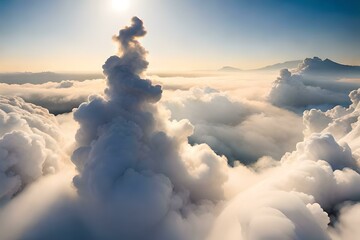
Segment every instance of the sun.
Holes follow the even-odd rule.
[[[112,8],[117,11],[125,11],[129,8],[130,4],[130,0],[112,0]]]

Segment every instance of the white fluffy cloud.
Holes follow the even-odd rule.
[[[312,110],[304,113],[304,121],[307,127],[305,140],[297,144],[297,149],[291,153],[285,154],[278,165],[268,164],[268,168],[258,173],[254,173],[253,184],[244,191],[239,191],[238,197],[232,198],[218,218],[211,235],[211,239],[266,239],[353,239],[356,233],[355,224],[359,219],[356,214],[358,206],[342,208],[339,219],[336,213],[347,201],[360,202],[360,176],[358,172],[359,154],[353,154],[351,150],[358,151],[357,138],[358,134],[357,127],[359,97],[358,90],[350,94],[352,104],[349,108],[337,107],[324,113],[318,110]],[[335,222],[335,228],[330,226],[330,218]],[[325,116],[318,118],[314,117],[322,114]],[[332,132],[337,134],[336,138],[331,135]]]
[[[322,88],[318,86],[314,86],[306,85],[303,80],[302,76],[297,74],[293,74],[286,69],[282,69],[280,73],[280,77],[274,82],[268,96],[268,100],[275,105],[297,111],[302,111],[313,107],[322,108],[330,108],[336,105],[345,105],[349,103],[347,93],[332,91]]]
[[[54,117],[49,114],[47,110],[42,108],[25,102],[22,99],[0,96],[0,180],[0,202],[6,202],[28,185],[44,175],[55,173],[58,169],[64,156],[60,144],[62,140],[62,136],[60,130]]]
[[[353,154],[359,155],[359,151],[360,143],[358,139],[360,125],[359,118],[359,114],[360,90],[354,90],[349,94],[352,104],[347,108],[339,106],[324,112],[317,110],[310,110],[304,112],[304,124],[306,128],[305,133],[307,135],[311,134],[314,131],[332,134],[340,143],[348,144],[352,150]]]
[[[314,160],[301,157],[303,149],[299,148],[289,156],[285,155],[279,166],[270,168],[259,174],[254,175],[259,180],[230,200],[216,221],[210,239],[225,239],[229,240],[242,239],[330,239],[332,230],[329,225],[331,216],[341,204],[347,201],[360,201],[360,177],[359,173],[349,168],[334,170],[328,162],[328,158]],[[319,153],[328,150],[328,147],[316,146]],[[310,140],[304,140],[304,144],[315,144]]]

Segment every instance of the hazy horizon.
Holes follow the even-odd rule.
[[[257,71],[262,70],[267,67],[271,67],[275,65],[279,65],[284,63],[293,62],[303,62],[304,59],[299,59],[297,60],[290,60],[282,62],[274,62],[267,65],[260,65],[254,68],[248,68],[250,69],[243,68],[240,66],[232,66],[224,65],[217,67],[219,68],[211,69],[190,69],[176,70],[168,69],[148,70],[149,75],[150,74],[167,74],[165,73],[173,74],[171,73],[178,74],[176,73],[186,74],[186,73],[190,74],[198,72],[209,73],[214,73],[221,71],[222,68],[230,67],[231,68],[237,69],[244,72],[249,71]],[[97,71],[55,71],[45,70],[43,71],[6,71],[0,72],[0,74],[29,73],[47,73],[68,74],[99,74],[103,75],[101,70]],[[360,64],[358,65],[354,64],[354,65],[342,62],[339,62],[333,59],[329,59],[337,63],[342,65],[353,66],[360,66]],[[276,71],[280,70],[281,67],[279,67],[273,70],[271,69],[268,71]],[[324,60],[330,58],[320,58]],[[309,57],[307,58],[311,58],[313,57]]]

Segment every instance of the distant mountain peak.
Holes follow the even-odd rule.
[[[320,57],[315,56],[311,58],[306,58],[303,60],[295,60],[278,63],[270,65],[260,68],[252,70],[259,71],[278,71],[282,69],[292,69],[292,72],[304,74],[312,74],[322,76],[328,75],[330,74],[335,76],[339,75],[340,76],[351,76],[356,75],[357,77],[360,73],[360,66],[354,66],[341,64],[334,61],[326,57],[323,61]],[[235,67],[229,66],[225,66],[217,71],[226,72],[239,72],[244,70]]]
[[[291,60],[293,61],[288,61],[280,63],[278,63],[266,66],[255,70],[280,70],[285,68],[290,69],[297,68],[299,64],[300,64],[304,61],[300,60]]]
[[[223,67],[217,71],[230,72],[235,72],[242,71],[241,69],[229,66],[225,66]]]

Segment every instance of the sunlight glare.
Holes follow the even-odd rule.
[[[112,8],[115,10],[120,11],[124,11],[128,9],[130,5],[130,0],[112,0]]]

